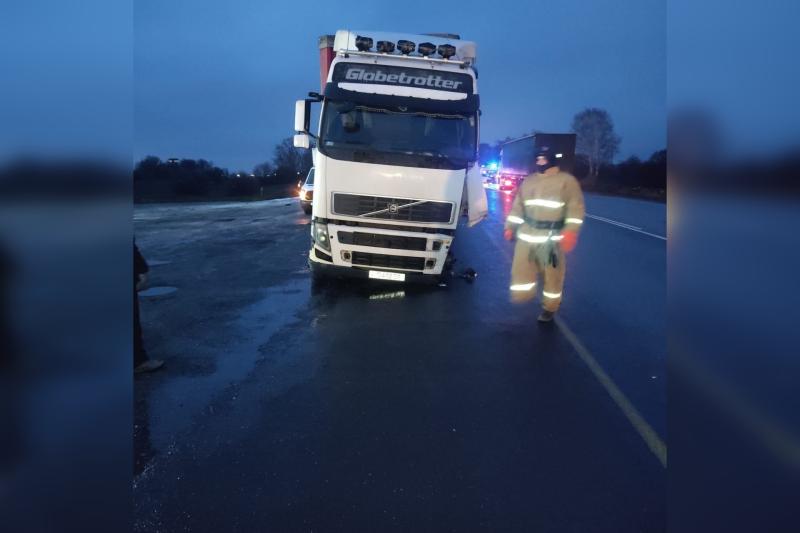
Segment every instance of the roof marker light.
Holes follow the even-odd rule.
[[[373,39],[368,37],[357,36],[355,41],[356,47],[360,51],[364,52],[371,49],[373,45]]]
[[[428,57],[436,52],[436,46],[429,42],[428,42],[418,44],[418,50],[424,57]]]
[[[416,47],[415,43],[407,40],[398,40],[397,45],[399,50],[403,55],[407,55],[415,51]]]
[[[443,44],[438,47],[438,52],[444,59],[448,59],[455,55],[456,50],[454,46],[447,44]]]
[[[377,52],[384,53],[388,54],[394,52],[395,48],[395,43],[390,41],[377,41]]]

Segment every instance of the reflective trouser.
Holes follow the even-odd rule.
[[[553,266],[547,259],[546,247],[550,244],[532,244],[517,239],[512,264],[510,290],[512,303],[534,300],[538,287],[538,274],[541,273],[543,278],[542,295],[542,307],[549,311],[557,311],[560,305],[565,273],[565,256],[558,245],[553,246],[557,259],[557,265]]]

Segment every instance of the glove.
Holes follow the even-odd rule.
[[[504,236],[505,240],[510,241],[512,241],[514,237],[514,232],[510,229],[505,229],[504,232]]]
[[[576,247],[578,237],[576,232],[572,231],[566,231],[562,233],[563,237],[560,243],[562,250],[566,253],[570,252]]]

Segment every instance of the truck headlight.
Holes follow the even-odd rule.
[[[328,233],[327,224],[315,222],[313,224],[312,232],[313,238],[315,243],[327,251],[331,252],[331,247]]]

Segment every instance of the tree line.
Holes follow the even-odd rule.
[[[134,170],[134,201],[164,201],[184,199],[247,198],[283,197],[292,194],[294,186],[304,177],[313,164],[311,150],[295,149],[292,137],[286,137],[273,148],[273,157],[249,170],[228,171],[204,159],[174,159],[162,160],[155,156],[148,156],[137,163]],[[633,156],[616,164],[612,161],[619,151],[620,138],[614,130],[613,121],[606,110],[588,107],[574,116],[570,129],[577,135],[575,174],[587,190],[620,194],[631,194],[664,197],[666,189],[666,150],[655,151],[646,161]],[[478,159],[483,164],[499,160],[502,144],[513,139],[508,137],[493,144],[483,143],[479,144]]]
[[[174,158],[163,160],[156,156],[146,156],[135,165],[133,175],[135,201],[163,201],[231,198],[265,198],[290,196],[298,181],[304,178],[313,164],[311,151],[294,148],[292,137],[287,137],[274,147],[272,159],[261,163],[248,171],[244,170],[230,171],[204,159],[182,159]]]
[[[571,132],[576,134],[576,157],[575,174],[581,181],[585,189],[601,192],[649,196],[656,198],[665,198],[666,193],[667,165],[666,150],[655,151],[647,160],[640,160],[636,155],[616,164],[613,161],[619,150],[620,138],[614,130],[613,122],[608,112],[598,108],[587,108],[576,114],[571,125]],[[511,140],[511,136],[493,144],[481,143],[479,147],[479,159],[482,164],[500,160],[500,153],[503,144]],[[529,134],[540,133],[537,129]]]

